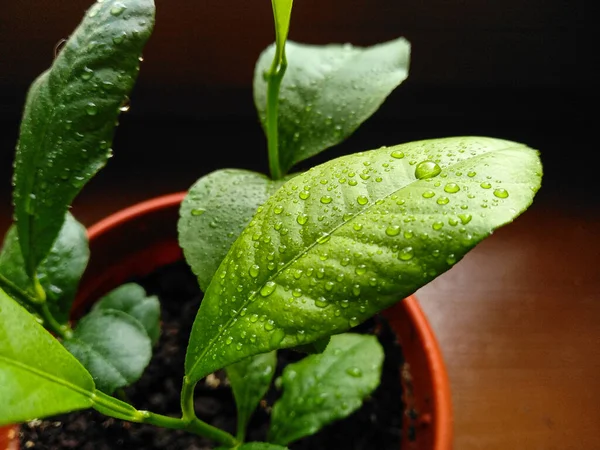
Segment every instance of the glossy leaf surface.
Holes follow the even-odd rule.
[[[14,194],[15,216],[27,273],[31,276],[48,253],[62,225],[68,207],[81,188],[107,161],[116,123],[120,110],[133,86],[139,70],[141,52],[152,31],[154,19],[154,4],[152,0],[107,0],[94,4],[56,57],[51,68],[34,81],[27,96],[16,154],[14,178]]]
[[[234,169],[217,170],[200,179],[191,187],[181,205],[178,225],[179,241],[187,261],[198,278],[201,289],[205,291],[218,267],[234,241],[249,222],[259,206],[265,202],[277,189],[283,185],[284,181],[273,181],[264,175],[250,171]]]
[[[157,296],[147,296],[143,287],[135,283],[127,283],[113,290],[99,300],[94,306],[93,310],[116,310],[121,311],[135,318],[144,328],[151,340],[153,344],[157,342],[160,335],[160,304]]]
[[[67,213],[60,232],[49,253],[37,270],[37,276],[46,294],[49,310],[57,321],[63,324],[68,322],[70,309],[76,294],[79,282],[89,260],[89,251],[87,233],[85,227],[74,218],[71,214]],[[26,272],[24,261],[19,243],[16,227],[12,225],[6,235],[0,255],[0,275],[7,279],[34,299],[36,295],[31,280]]]
[[[275,351],[264,354],[256,355],[238,362],[226,368],[226,372],[232,388],[237,408],[238,437],[243,436],[250,418],[261,400],[265,395],[269,388],[274,374],[277,361],[277,356]]]
[[[94,383],[91,376],[73,356],[22,307],[0,290],[0,425],[11,424],[85,408],[92,406],[91,396],[94,390]]]
[[[288,365],[284,370],[282,377],[283,396],[275,403],[272,412],[269,442],[286,445],[303,437],[314,434],[327,424],[348,416],[362,405],[363,399],[372,393],[380,382],[382,365],[384,357],[383,349],[375,336],[347,333],[332,337],[329,345],[322,354],[309,356],[298,362]]]
[[[318,166],[290,180],[263,205],[233,245],[218,270],[205,295],[194,324],[186,358],[186,373],[194,380],[248,356],[280,348],[298,346],[349,329],[410,294],[454,265],[467,251],[497,228],[510,222],[530,205],[541,180],[541,164],[536,151],[518,143],[483,137],[457,137],[416,142],[342,157]]]
[[[110,395],[115,389],[127,386],[139,379],[150,360],[152,354],[150,338],[141,324],[130,315],[118,310],[100,309],[89,314],[79,321],[72,338],[63,342],[64,346],[85,366],[92,375],[97,389]]]
[[[365,48],[342,45],[312,46],[288,41],[286,46],[287,70],[280,87],[278,124],[280,168],[285,172],[295,164],[341,142],[350,135],[379,108],[385,99],[408,75],[410,44],[403,37],[395,40]],[[268,71],[274,56],[275,46],[271,45],[261,54],[255,68],[254,81],[254,100],[262,125],[266,127],[267,83],[263,74]]]

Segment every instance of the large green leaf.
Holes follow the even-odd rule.
[[[147,296],[143,287],[135,283],[127,283],[113,290],[99,300],[94,306],[93,310],[117,310],[128,314],[137,320],[144,328],[151,340],[153,344],[157,342],[160,335],[160,302],[156,296]]]
[[[273,406],[268,442],[286,445],[300,438],[314,434],[326,425],[349,415],[361,406],[364,398],[371,394],[380,383],[381,372],[384,355],[383,349],[375,336],[347,333],[332,337],[329,345],[322,354],[309,356],[298,362],[287,366],[282,375],[283,396]]]
[[[49,253],[37,270],[37,276],[46,294],[49,310],[57,321],[63,324],[68,322],[70,309],[76,294],[79,282],[89,259],[89,250],[86,229],[68,212],[60,232]],[[35,299],[36,293],[30,278],[26,272],[16,227],[12,225],[6,235],[0,255],[0,275],[6,279],[12,284]]]
[[[153,27],[154,19],[154,0],[107,0],[93,5],[57,56],[51,68],[34,81],[27,96],[16,154],[14,178],[14,206],[20,242],[28,274],[33,275],[41,261],[46,257],[62,225],[68,206],[86,182],[105,164],[111,153],[110,147],[120,109],[132,88],[138,73],[141,53]]]
[[[408,75],[410,44],[402,38],[366,48],[354,47],[348,44],[320,46],[306,45],[288,41],[286,46],[287,70],[280,87],[278,124],[280,165],[284,172],[297,163],[341,142],[350,135],[379,108],[385,99]],[[267,82],[263,75],[269,69],[274,56],[275,46],[271,45],[260,56],[255,67],[254,82],[254,100],[262,125],[266,128]]]
[[[91,407],[94,384],[91,376],[77,360],[63,348],[61,344],[48,332],[24,309],[0,290],[0,425],[20,422],[85,408]]]
[[[264,204],[230,249],[207,290],[194,324],[186,358],[186,375],[194,380],[248,356],[279,348],[297,346],[349,329],[413,292],[451,267],[471,248],[497,228],[510,222],[530,205],[541,180],[541,165],[537,152],[519,143],[484,137],[457,137],[422,141],[345,156],[315,167],[289,181]]]
[[[235,169],[217,170],[200,179],[191,187],[181,205],[178,225],[179,241],[187,261],[198,278],[201,289],[206,290],[216,270],[234,241],[249,222],[259,206],[265,202],[285,181],[274,181],[259,173]]]
[[[138,380],[151,359],[152,354],[151,341],[142,324],[130,315],[119,310],[102,309],[89,313],[80,321],[74,331],[73,337],[63,342],[64,346],[87,368],[92,375],[97,388],[101,391],[110,394],[118,388],[125,387]]]
[[[277,356],[275,351],[257,355],[245,359],[227,367],[226,372],[232,388],[236,403],[238,415],[237,419],[238,439],[242,440],[250,418],[261,400],[269,389],[274,374],[277,361]]]

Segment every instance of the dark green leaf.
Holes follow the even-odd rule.
[[[143,287],[134,283],[127,283],[115,289],[98,301],[94,306],[94,311],[99,310],[118,310],[128,314],[137,320],[144,328],[151,340],[153,344],[157,342],[160,335],[160,304],[157,296],[147,296]]]
[[[106,309],[101,309],[87,315],[79,322],[72,338],[63,342],[64,346],[87,368],[92,375],[98,390],[110,394],[117,388],[128,386],[139,379],[151,359],[151,341],[143,326],[135,318],[121,311]]]
[[[68,212],[60,232],[48,255],[38,268],[37,276],[46,294],[49,309],[55,319],[62,324],[67,323],[71,306],[76,294],[79,281],[87,265],[89,258],[89,250],[86,229]],[[6,234],[0,256],[0,275],[6,278],[14,285],[34,299],[36,294],[31,281],[25,270],[25,266],[18,240],[17,230],[13,224]]]
[[[457,137],[416,142],[342,157],[328,162],[290,180],[265,203],[230,249],[207,290],[194,324],[186,358],[186,374],[192,379],[199,379],[215,370],[254,354],[301,345],[347,330],[408,295],[451,267],[471,248],[497,228],[510,222],[530,205],[541,181],[541,165],[536,151],[517,143],[484,137]]]
[[[380,383],[381,371],[384,355],[383,349],[375,336],[348,333],[333,336],[329,345],[322,354],[309,356],[298,362],[288,365],[285,369],[282,376],[283,396],[273,405],[269,441],[277,444],[286,445],[300,438],[314,434],[327,424],[348,416],[362,405],[363,399],[372,393]]]
[[[213,172],[197,181],[190,189],[181,206],[178,225],[179,241],[187,261],[198,278],[201,289],[206,290],[216,270],[234,241],[249,222],[259,206],[265,202],[286,180],[273,181],[264,175],[250,171],[234,169],[226,169]]]
[[[117,119],[122,105],[133,86],[139,70],[139,58],[153,27],[154,19],[154,0],[107,0],[93,5],[57,56],[51,68],[34,81],[27,96],[15,161],[14,192],[15,216],[27,273],[33,275],[39,264],[47,255],[63,223],[68,206],[83,186],[107,161]]]
[[[238,414],[237,418],[238,438],[245,435],[245,431],[250,418],[261,400],[268,390],[275,371],[277,360],[276,352],[275,351],[264,354],[261,354],[245,359],[226,368],[226,372],[232,388],[236,403]]]
[[[281,168],[284,172],[297,163],[341,142],[350,135],[379,108],[385,99],[408,75],[410,45],[405,39],[401,38],[366,48],[354,47],[348,44],[342,45],[312,46],[287,41],[286,52],[288,66],[280,88],[278,125],[279,133],[279,155]],[[276,48],[272,45],[261,54],[256,66],[254,77],[254,99],[262,124],[266,128],[267,83],[262,74],[269,69]]]
[[[217,447],[216,450],[288,450],[288,448],[281,446],[268,443],[258,442],[249,442],[251,443],[246,443],[234,448],[226,447]]]
[[[48,332],[24,309],[0,290],[0,425],[17,423],[80,409],[89,408],[92,404],[91,397],[94,391],[94,383],[91,376],[79,362],[61,346],[59,342]]]

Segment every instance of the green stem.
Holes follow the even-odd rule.
[[[32,305],[38,305],[46,301],[35,297],[26,292],[13,283],[8,279],[1,274],[0,275],[0,287],[7,291],[11,295],[18,298],[22,303],[28,303]]]
[[[190,419],[171,417],[147,411],[139,411],[129,404],[103,393],[99,391],[95,391],[92,396],[93,405],[95,409],[106,415],[120,419],[138,423],[145,423],[157,426],[171,429],[182,430],[205,437],[227,447],[234,447],[240,444],[231,434],[210,425],[194,417]]]
[[[194,390],[196,385],[195,381],[194,383],[189,382],[188,377],[184,376],[181,394],[181,405],[182,415],[184,420],[193,420],[196,416],[194,406]]]
[[[65,340],[71,339],[73,336],[73,331],[71,327],[67,324],[60,324],[54,317],[51,313],[48,307],[48,303],[42,303],[37,309],[41,317],[43,318],[45,327],[60,337]]]
[[[274,180],[280,179],[283,175],[281,170],[279,158],[278,135],[278,117],[279,95],[282,80],[287,67],[287,62],[284,54],[280,64],[276,53],[271,67],[269,71],[266,75],[267,81],[267,103],[266,107],[267,123],[267,133],[269,160],[269,164],[271,176]]]

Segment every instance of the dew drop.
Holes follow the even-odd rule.
[[[455,183],[449,183],[444,187],[444,191],[448,193],[455,193],[459,191],[460,189],[460,187]]]
[[[491,184],[488,182],[482,182],[480,185],[481,187],[485,189],[489,189],[491,188]]]
[[[259,274],[260,267],[258,265],[254,264],[249,269],[249,274],[252,278],[256,278]]]
[[[368,202],[368,198],[366,196],[362,196],[362,195],[357,197],[357,202],[361,205],[366,205]]]
[[[125,96],[121,105],[119,108],[119,111],[122,112],[128,112],[130,109],[130,100],[128,96]]]
[[[270,331],[274,330],[275,326],[274,322],[273,320],[269,320],[265,323],[264,328],[266,331]]]
[[[196,209],[192,209],[191,211],[191,215],[196,217],[201,215],[204,214],[205,210],[205,209],[198,208]]]
[[[349,319],[349,323],[350,327],[354,327],[359,325],[360,323],[359,319],[357,317],[353,317]]]
[[[285,337],[285,332],[283,329],[279,328],[278,329],[274,331],[270,338],[269,342],[272,347],[276,347],[277,346],[282,342]]]
[[[276,287],[276,283],[272,281],[268,281],[260,290],[260,294],[262,297],[266,297],[270,295],[275,291]]]
[[[411,246],[407,246],[409,247],[406,247],[401,250],[400,251],[398,256],[400,260],[406,261],[411,260],[414,256],[414,250]]]
[[[449,198],[447,197],[439,197],[437,200],[437,204],[441,205],[445,205],[449,203]]]
[[[283,207],[282,205],[276,205],[274,208],[274,213],[278,215],[282,213],[284,208]]]
[[[225,340],[226,345],[230,345],[233,341],[233,337],[232,336],[228,336],[230,337],[227,337],[226,342]]]
[[[499,198],[507,198],[509,195],[508,191],[502,188],[498,188],[500,189],[495,189],[493,193],[494,195],[495,196]]]
[[[446,259],[446,263],[450,265],[452,265],[456,263],[456,258],[454,254],[450,254]]]
[[[400,226],[396,225],[392,225],[387,228],[385,232],[387,236],[397,236],[400,232]]]
[[[328,204],[332,202],[332,197],[330,196],[324,196],[320,198],[320,202],[324,204]]]
[[[441,167],[435,162],[430,160],[420,162],[415,169],[415,177],[418,179],[425,179],[432,178],[439,175],[441,171]]]
[[[469,214],[458,214],[458,218],[460,219],[461,223],[465,225],[469,223],[472,219],[472,216]]]
[[[431,191],[433,190],[428,190],[424,192],[423,192],[422,196],[425,198],[431,198],[435,196],[435,192]]]
[[[117,2],[116,2],[110,11],[110,14],[114,16],[118,16],[122,14],[125,10],[127,8],[123,3]]]
[[[88,102],[85,109],[88,116],[93,116],[97,115],[98,111],[98,108],[96,104],[92,102]]]
[[[323,297],[319,297],[316,301],[315,299],[315,306],[319,307],[320,308],[324,308],[327,306],[328,306],[327,300]]]
[[[357,185],[357,181],[353,179],[350,179],[348,182],[349,185],[351,186],[355,186]]]
[[[86,67],[88,66],[84,67],[83,72],[81,75],[81,78],[85,81],[89,80],[93,77],[94,73],[94,71],[88,67]]]
[[[402,151],[396,150],[389,155],[392,157],[398,159],[402,159],[406,156],[405,155]]]
[[[249,321],[252,323],[256,323],[258,321],[259,317],[257,314],[253,314],[249,317]]]
[[[355,270],[356,275],[361,275],[365,274],[367,269],[366,266],[367,265],[361,264],[357,266]]]
[[[358,378],[362,377],[363,373],[361,369],[357,367],[353,367],[346,369],[346,373],[351,376],[357,378]]]
[[[303,200],[305,200],[309,198],[310,194],[310,192],[306,190],[304,190],[299,193],[299,198]]]
[[[435,230],[440,230],[443,226],[443,222],[439,221],[437,221],[432,224],[432,228]]]
[[[362,224],[358,223],[354,223],[353,225],[353,229],[356,231],[358,231],[362,230],[363,226]]]
[[[308,221],[308,215],[304,213],[302,213],[297,216],[296,220],[298,224],[303,225]]]
[[[467,173],[467,176],[472,178],[472,177],[476,176],[476,172],[475,171],[471,171]]]

